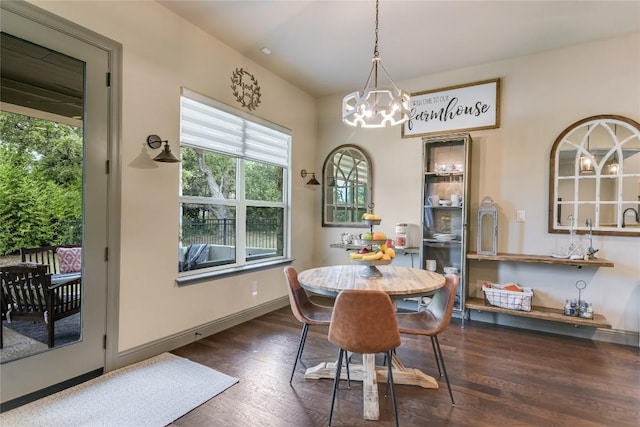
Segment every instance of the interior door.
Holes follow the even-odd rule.
[[[82,375],[103,370],[105,365],[105,353],[104,342],[106,334],[107,300],[107,262],[106,258],[107,238],[108,191],[109,113],[110,90],[107,79],[110,63],[109,52],[68,34],[57,30],[54,21],[43,22],[42,17],[28,17],[22,13],[15,13],[3,7],[0,30],[4,33],[49,51],[52,55],[61,54],[67,57],[70,64],[81,64],[82,94],[80,115],[74,119],[81,122],[82,134],[82,287],[81,336],[78,342],[60,347],[56,346],[48,350],[3,364],[0,370],[2,391],[1,398],[4,403]],[[23,70],[26,76],[34,72],[32,68]],[[38,110],[38,103],[32,103],[28,108]],[[47,102],[41,102],[42,109],[49,108]]]

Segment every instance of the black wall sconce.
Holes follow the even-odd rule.
[[[305,184],[307,185],[320,185],[319,181],[316,179],[314,171],[309,173],[304,169],[303,170],[302,168],[301,173],[302,178],[306,178],[308,174],[311,174],[312,176],[310,180]]]
[[[147,138],[147,142],[150,148],[155,149],[160,148],[164,141],[165,145],[163,149],[153,160],[159,162],[176,163],[181,161],[172,153],[169,145],[168,144],[168,140],[163,140],[157,135],[149,135]]]

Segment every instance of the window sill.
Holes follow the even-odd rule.
[[[287,258],[282,258],[276,260],[240,266],[217,271],[211,271],[186,275],[176,278],[176,284],[179,286],[185,286],[209,281],[226,277],[244,274],[250,272],[272,268],[278,266],[292,263],[295,259]]]

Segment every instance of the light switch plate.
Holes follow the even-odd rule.
[[[525,220],[525,211],[523,210],[517,210],[517,214],[516,221],[519,222],[524,222]]]

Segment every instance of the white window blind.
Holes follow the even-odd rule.
[[[254,120],[238,115],[239,111],[233,114],[224,110],[231,108],[222,104],[198,94],[183,89],[183,94],[181,98],[181,143],[190,146],[214,151],[250,160],[272,164],[284,167],[288,166],[290,134],[273,126],[268,126],[259,122],[258,117]]]

